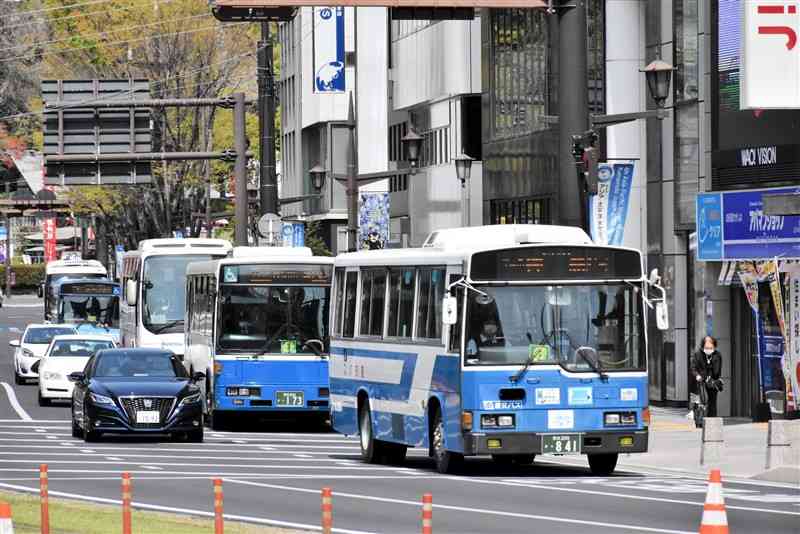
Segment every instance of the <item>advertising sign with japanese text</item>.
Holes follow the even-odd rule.
[[[798,36],[800,19],[798,15],[798,1],[754,0],[744,0],[740,105],[741,109],[800,109],[800,48],[798,44]]]
[[[622,245],[627,218],[631,191],[633,183],[634,163],[617,163],[613,164],[603,163],[598,166],[598,193],[590,197],[590,210],[591,232],[593,240],[596,244]]]

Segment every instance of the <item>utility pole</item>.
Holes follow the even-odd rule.
[[[248,246],[248,204],[246,156],[245,105],[245,98],[242,92],[233,94],[234,104],[234,148],[236,155],[234,168],[235,180],[235,242],[236,246]]]
[[[585,222],[588,218],[583,213],[588,209],[585,195],[582,191],[583,185],[578,172],[573,154],[572,136],[586,131],[589,127],[587,60],[587,23],[586,0],[561,0],[559,7],[559,157],[560,180],[558,213],[559,217],[559,224],[582,227],[588,232]]]
[[[11,292],[11,249],[12,251],[11,242],[11,219],[7,211],[4,218],[6,234],[5,249],[5,272],[4,270],[5,278],[5,295],[10,298]],[[6,197],[10,199],[10,182],[5,182],[5,189]]]
[[[261,40],[258,45],[257,62],[258,97],[260,140],[260,187],[259,194],[261,214],[278,214],[278,198],[275,153],[275,128],[274,119],[276,106],[273,61],[273,48],[268,21],[261,21]]]
[[[347,178],[346,187],[348,220],[347,218],[348,252],[353,252],[357,250],[358,246],[357,242],[358,236],[358,193],[359,191],[357,179],[358,169],[358,156],[357,125],[355,115],[355,106],[353,94],[351,91],[349,100],[348,117],[347,121],[350,129],[347,164]]]

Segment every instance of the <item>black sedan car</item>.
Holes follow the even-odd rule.
[[[88,362],[83,372],[71,374],[69,378],[75,383],[72,399],[72,425],[74,437],[82,437],[86,442],[95,441],[104,433],[134,433],[186,435],[191,442],[203,442],[203,395],[197,384],[205,378],[202,372],[190,377],[182,364],[173,353],[157,349],[137,348],[100,350]]]

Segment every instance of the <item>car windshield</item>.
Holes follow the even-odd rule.
[[[49,344],[56,335],[66,335],[75,334],[75,332],[72,328],[60,327],[43,327],[41,328],[32,328],[27,330],[24,338],[23,343],[28,344]]]
[[[144,264],[143,281],[143,306],[142,320],[145,327],[153,333],[182,332],[185,309],[185,286],[187,265],[192,262],[208,261],[212,259],[212,255],[170,255],[168,256],[153,256],[146,259]]]
[[[61,298],[59,321],[69,323],[86,321],[94,323],[100,323],[115,327],[119,325],[119,297],[115,296],[102,296],[68,295]]]
[[[222,285],[221,290],[221,301],[218,344],[219,350],[250,351],[290,354],[313,354],[312,349],[303,347],[308,340],[322,341],[323,347],[315,347],[327,352],[328,344],[327,322],[330,291],[328,287],[305,286],[301,287],[267,286],[234,286]]]
[[[127,352],[110,351],[99,355],[94,367],[94,377],[136,378],[152,377],[157,378],[188,378],[187,372],[184,367],[171,353],[156,353],[144,355]]]
[[[47,357],[91,357],[99,350],[115,348],[111,341],[99,340],[92,340],[72,339],[70,340],[60,340],[53,343],[53,346]]]
[[[465,364],[470,365],[523,365],[527,360],[532,364],[557,364],[571,371],[592,371],[594,366],[604,371],[640,370],[645,368],[645,349],[640,286],[632,284],[592,285],[478,287],[481,293],[469,291],[465,354]]]

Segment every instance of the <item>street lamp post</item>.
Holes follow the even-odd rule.
[[[412,125],[411,125],[406,135],[401,139],[401,143],[404,149],[406,155],[406,159],[410,165],[412,175],[416,174],[418,170],[420,149],[424,138],[418,134]]]
[[[457,179],[460,181],[462,190],[462,227],[470,226],[470,203],[469,184],[471,173],[471,168],[473,159],[463,154],[454,159],[456,174]]]

